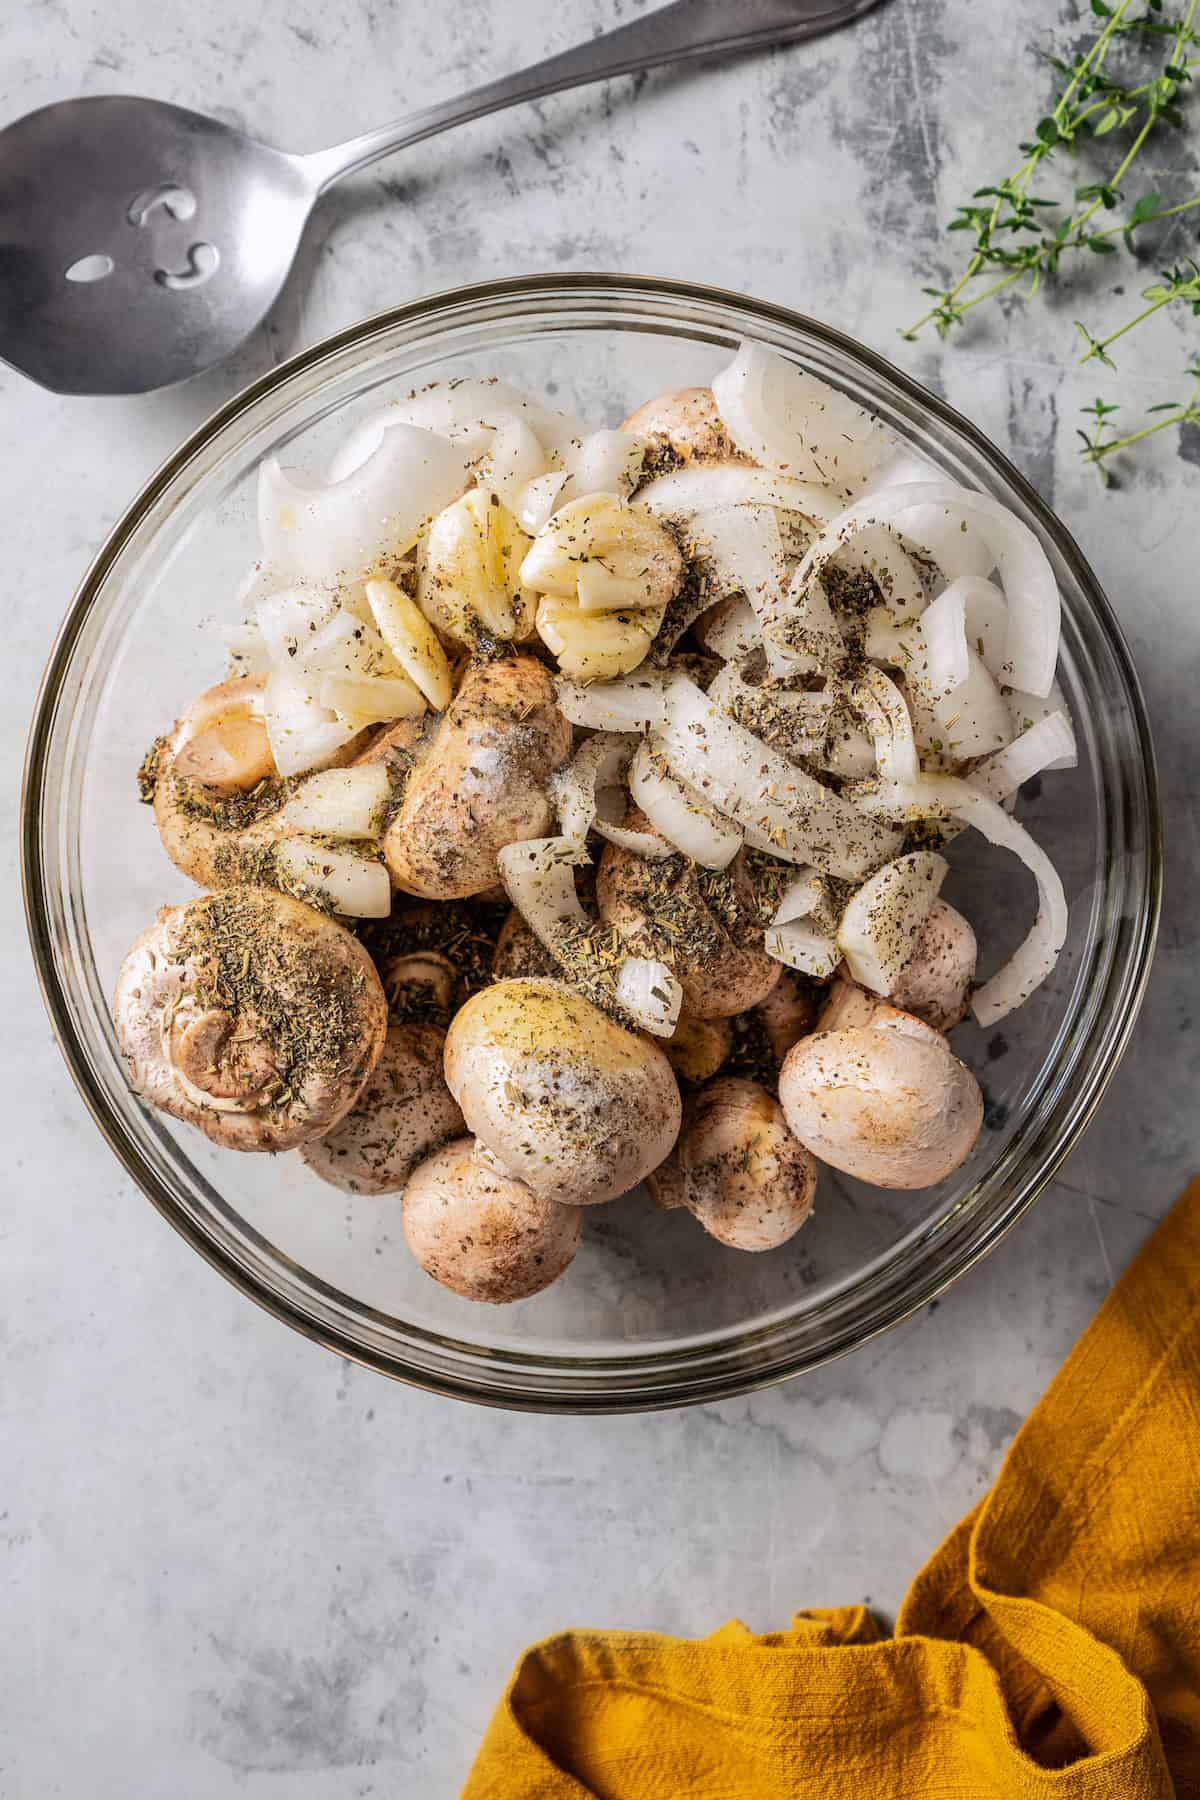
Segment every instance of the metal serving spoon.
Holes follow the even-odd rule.
[[[161,102],[133,97],[99,97],[55,104],[25,116],[0,133],[0,357],[50,390],[76,394],[138,393],[178,382],[226,358],[262,320],[286,281],[310,212],[319,196],[334,183],[394,151],[514,103],[670,61],[737,51],[818,35],[863,14],[880,0],[679,0],[585,44],[326,151],[296,156],[270,148],[209,117]]]

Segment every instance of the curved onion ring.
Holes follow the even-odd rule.
[[[666,760],[660,741],[653,736],[642,741],[629,769],[629,787],[632,798],[668,844],[703,867],[724,870],[738,853],[743,840],[741,831],[719,815],[695,788],[659,767]]]
[[[563,836],[584,841],[592,828],[609,841],[649,860],[664,860],[672,854],[673,845],[656,833],[633,830],[602,817],[598,793],[621,786],[640,743],[636,735],[599,732],[580,747],[571,762],[551,776],[550,787]]]
[[[559,455],[572,441],[586,434],[581,422],[567,415],[553,412],[506,382],[469,379],[434,385],[415,395],[392,403],[368,415],[351,432],[330,461],[328,480],[338,483],[363,465],[397,425],[416,426],[454,440],[472,462],[489,449],[498,426],[510,419],[519,419],[529,426],[544,449]]]
[[[996,500],[943,482],[896,487],[857,501],[847,508],[809,549],[797,573],[797,582],[812,580],[862,529],[878,525],[902,526],[907,537],[914,540],[929,509],[940,510],[944,519],[972,524],[986,543],[1000,576],[1008,604],[1008,628],[1005,651],[1006,680],[1036,694],[1046,694],[1054,678],[1058,649],[1061,601],[1047,556],[1035,534]]]
[[[800,477],[826,486],[854,487],[861,482],[886,454],[887,441],[880,423],[837,389],[759,344],[743,340],[733,363],[714,376],[711,386],[722,419],[736,448],[764,467],[797,472]]]
[[[468,464],[460,449],[438,434],[409,425],[398,425],[385,432],[376,450],[343,479],[322,485],[284,468],[271,456],[259,466],[258,519],[261,542],[268,561],[283,571],[315,581],[348,582],[371,571],[385,557],[396,558],[408,551],[431,519],[462,494],[469,481]]]
[[[668,719],[662,733],[663,752],[672,771],[690,783],[721,812],[741,825],[749,841],[762,845],[781,860],[811,865],[849,879],[860,879],[899,848],[898,834],[889,831],[723,714],[692,681],[675,676],[667,689]]]

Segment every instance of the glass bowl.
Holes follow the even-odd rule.
[[[48,666],[31,732],[22,823],[28,926],[49,1011],[66,1059],[100,1130],[149,1199],[212,1265],[275,1315],[340,1354],[429,1389],[501,1406],[582,1412],[660,1407],[712,1399],[786,1377],[854,1347],[922,1306],[988,1251],[1031,1203],[1088,1121],[1126,1043],[1148,974],[1159,901],[1160,853],[1153,753],[1138,683],[1108,602],[1072,539],[1013,467],[962,417],[879,358],[830,328],[782,309],[711,289],[617,276],[567,275],[485,283],[413,303],[364,322],[291,360],[227,404],[158,471],[112,533],[78,591]],[[106,1003],[123,953],[159,907],[195,892],[168,863],[134,782],[142,752],[196,692],[222,676],[224,654],[215,632],[255,551],[254,470],[265,452],[316,468],[347,425],[390,393],[464,374],[499,374],[595,422],[613,422],[657,391],[707,381],[743,334],[758,339],[846,390],[963,483],[997,496],[1040,535],[1065,600],[1061,676],[1079,733],[1080,766],[1027,788],[1020,813],[1057,861],[1070,899],[1070,937],[1053,980],[995,1032],[962,1027],[955,1045],[985,1087],[986,1126],[969,1163],[941,1187],[913,1194],[868,1189],[823,1170],[814,1217],[791,1244],[759,1256],[722,1249],[684,1212],[659,1213],[641,1193],[587,1212],[583,1247],[565,1277],[541,1296],[502,1309],[471,1305],[432,1283],[406,1254],[398,1198],[349,1198],[319,1183],[294,1156],[238,1156],[146,1109],[128,1090]],[[1009,953],[1029,922],[1033,888],[1019,867],[967,833],[955,843],[949,893],[977,925],[985,974]]]

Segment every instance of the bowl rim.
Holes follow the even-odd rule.
[[[114,524],[78,584],[53,643],[37,693],[26,748],[20,804],[20,863],[25,917],[38,983],[59,1048],[91,1117],[124,1169],[157,1210],[207,1263],[265,1311],[337,1355],[426,1391],[509,1410],[576,1414],[658,1410],[713,1401],[773,1385],[859,1348],[927,1306],[988,1254],[1028,1211],[1088,1125],[1127,1047],[1149,980],[1161,908],[1163,873],[1162,823],[1156,759],[1141,682],[1113,607],[1071,533],[1016,466],[969,419],[883,356],[838,329],[790,308],[711,285],[643,275],[579,271],[496,278],[443,289],[370,315],[318,341],[255,379],[210,414],[155,470]],[[376,1349],[308,1313],[254,1276],[226,1247],[207,1235],[145,1163],[133,1134],[110,1111],[74,1028],[51,934],[40,850],[49,746],[62,679],[106,578],[158,500],[197,454],[244,413],[298,375],[385,331],[475,305],[574,293],[727,307],[751,320],[809,335],[889,384],[966,444],[1018,495],[1085,591],[1124,681],[1144,783],[1147,841],[1135,938],[1126,952],[1121,1006],[1104,1020],[1058,1138],[1000,1215],[939,1267],[921,1266],[901,1297],[882,1295],[866,1328],[844,1327],[818,1349],[802,1346],[750,1367],[735,1354],[683,1385],[672,1374],[672,1358],[690,1362],[695,1352],[651,1349],[641,1358],[556,1356],[557,1366],[628,1377],[644,1365],[660,1372],[658,1382],[540,1392],[516,1381],[521,1369],[545,1370],[544,1356],[509,1349],[487,1360],[512,1372],[507,1384],[483,1388],[448,1367],[421,1366]],[[433,1342],[456,1343],[434,1331]]]

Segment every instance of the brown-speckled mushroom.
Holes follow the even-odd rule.
[[[471,1129],[506,1169],[544,1196],[564,1204],[585,1205],[610,1200],[628,1191],[665,1158],[678,1136],[682,1107],[675,1076],[663,1052],[646,1038],[624,1029],[560,980],[510,978],[475,994],[455,1017],[446,1039],[446,1080]]]
[[[763,932],[742,851],[724,871],[703,870],[682,855],[655,862],[610,843],[601,855],[596,884],[597,905],[603,921],[617,930],[631,954],[668,963],[681,982],[686,1010],[699,1018],[732,1017],[760,1004],[780,979],[781,967],[763,949]],[[636,829],[645,829],[643,816],[634,808],[625,822]]]
[[[416,1165],[465,1130],[463,1116],[446,1087],[442,1063],[444,1032],[433,1025],[394,1022],[389,1025],[382,1053],[353,1107],[333,1129],[301,1147],[302,1161],[322,1179],[348,1193],[374,1195],[402,1191]]]
[[[497,980],[523,977],[558,976],[561,970],[558,963],[525,922],[521,914],[515,908],[510,911],[498,936],[493,957],[493,974]]]
[[[545,835],[551,828],[553,812],[547,778],[569,756],[572,728],[556,704],[553,680],[545,666],[529,656],[516,656],[472,666],[408,782],[401,804],[383,837],[383,852],[394,884],[404,892],[439,901],[485,893],[499,882],[497,852],[508,844]]]
[[[896,1006],[924,1020],[935,1029],[946,1033],[965,1018],[976,967],[977,947],[975,934],[969,922],[944,900],[937,899],[929,913],[917,939],[914,955],[901,973],[889,997]]]
[[[815,983],[789,969],[784,969],[777,983],[755,1010],[762,1024],[774,1063],[780,1067],[793,1046],[812,1031],[817,1018],[820,990]]]
[[[780,1076],[779,1095],[790,1131],[820,1159],[869,1183],[886,1188],[917,1189],[935,1185],[959,1167],[971,1152],[982,1124],[983,1106],[979,1085],[972,1073],[953,1054],[945,1038],[924,1022],[885,1003],[876,1001],[867,1021],[824,1029],[800,1041],[788,1055]],[[850,983],[837,998],[841,1018],[857,1017],[857,991]]]
[[[545,1289],[564,1272],[576,1253],[583,1229],[580,1209],[555,1204],[503,1170],[470,1136],[452,1142],[421,1164],[411,1176],[403,1203],[404,1235],[417,1262],[436,1282],[467,1299],[495,1304],[515,1302]]]
[[[387,1024],[387,1005],[375,967],[357,940],[337,922],[278,892],[255,888],[231,888],[175,908],[164,908],[131,950],[120,971],[113,1006],[117,1034],[135,1093],[229,1148],[254,1151],[290,1149],[331,1129],[353,1106],[382,1049]]]
[[[684,1205],[711,1235],[732,1248],[759,1252],[777,1247],[792,1238],[812,1213],[817,1171],[813,1156],[789,1131],[781,1106],[762,1086],[745,1078],[724,1077],[710,1082],[688,1101],[680,1141],[666,1163],[647,1177],[647,1187],[661,1206]]]
[[[650,469],[660,472],[664,463],[681,465],[706,461],[747,461],[736,450],[720,417],[712,390],[705,386],[666,392],[645,403],[627,417],[620,428],[624,432],[649,440],[651,448],[647,460]]]

